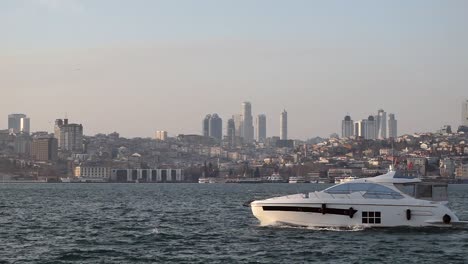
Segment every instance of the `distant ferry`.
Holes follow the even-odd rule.
[[[94,178],[76,177],[61,177],[60,180],[63,183],[102,183],[107,182],[107,180],[103,178]]]
[[[265,182],[268,183],[286,183],[287,181],[277,173],[275,173],[270,176],[266,178]]]

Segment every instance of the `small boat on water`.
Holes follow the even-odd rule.
[[[289,183],[306,183],[306,181],[304,177],[302,176],[291,176],[293,177],[289,177]]]
[[[210,183],[210,178],[206,178],[202,177],[204,178],[199,178],[198,181],[198,183],[202,184],[206,184]]]
[[[347,182],[352,181],[360,178],[352,176],[347,176],[349,177],[339,177],[335,178],[335,184],[338,184]]]
[[[262,225],[282,224],[295,226],[316,227],[338,227],[342,228],[357,227],[379,227],[412,226],[416,227],[429,226],[443,227],[468,224],[468,221],[460,221],[456,215],[447,207],[448,202],[447,195],[447,184],[437,183],[423,183],[420,179],[407,177],[391,169],[387,174],[371,178],[362,178],[335,185],[322,191],[291,195],[250,202],[250,206],[254,216],[259,219]]]

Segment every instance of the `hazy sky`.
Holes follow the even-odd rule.
[[[242,101],[251,101],[254,114],[266,113],[268,126],[267,136],[279,135],[279,115],[284,108],[288,111],[289,137],[303,139],[341,131],[341,121],[348,112],[354,120],[362,119],[382,108],[389,113],[395,113],[399,123],[399,133],[433,131],[445,124],[460,125],[461,103],[468,95],[468,1],[443,0],[399,1],[347,1],[201,0],[126,0],[0,0],[0,128],[6,128],[8,113],[21,112],[30,116],[32,130],[53,130],[53,121],[67,114],[70,121],[84,124],[85,134],[119,132],[124,136],[153,136],[155,130],[167,130],[171,136],[181,133],[201,133],[201,120],[208,113],[218,113],[223,119],[223,130],[229,117],[240,112]]]

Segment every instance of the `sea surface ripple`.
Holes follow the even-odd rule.
[[[324,189],[324,185],[312,184],[89,184],[0,184],[0,263],[315,263],[468,263],[468,228],[448,229],[426,228],[368,229],[342,230],[294,228],[286,227],[261,227],[248,208],[241,205],[248,200]],[[449,190],[450,206],[462,220],[468,220],[468,185],[450,185]]]

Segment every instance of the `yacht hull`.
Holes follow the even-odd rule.
[[[266,203],[259,201],[251,203],[251,208],[254,215],[261,223],[261,225],[270,225],[283,224],[295,226],[316,227],[354,227],[358,226],[367,227],[384,227],[407,226],[421,227],[426,226],[450,226],[460,220],[445,206],[441,204],[434,204],[434,206],[404,205],[364,204],[356,204],[352,205],[348,204],[302,203],[279,204],[277,203]],[[450,222],[444,222],[444,215],[450,216]]]

